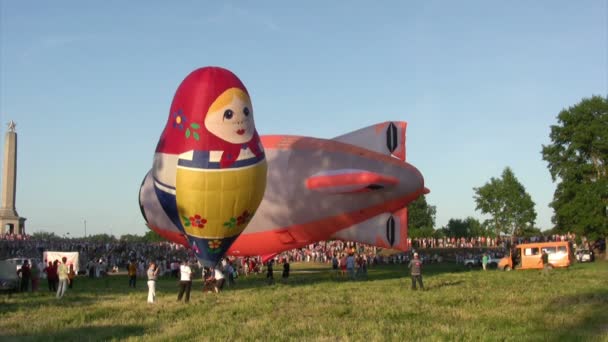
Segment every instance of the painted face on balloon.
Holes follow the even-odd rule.
[[[212,104],[205,118],[204,124],[209,132],[226,141],[235,144],[245,143],[251,140],[255,131],[252,106],[248,95],[240,89],[236,88],[230,88],[220,95]]]

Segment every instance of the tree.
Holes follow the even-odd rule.
[[[167,241],[163,238],[157,233],[155,231],[149,230],[149,231],[145,233],[143,239],[147,242],[158,242]]]
[[[533,226],[528,226],[517,232],[519,233],[518,235],[526,238],[543,236],[543,233],[540,228]]]
[[[106,243],[115,242],[116,240],[114,236],[111,236],[107,234],[98,234],[94,235],[91,235],[86,238],[89,242],[90,241],[98,243]]]
[[[53,232],[37,231],[32,234],[32,238],[39,240],[51,241],[58,240],[61,238]]]
[[[480,211],[484,214],[490,215],[491,219],[485,220],[484,225],[495,232],[496,234],[505,233],[512,235],[516,235],[520,234],[525,230],[533,226],[537,215],[534,208],[534,203],[522,184],[519,182],[510,168],[506,167],[503,172],[501,178],[491,178],[489,182],[478,188],[474,188],[475,193],[474,197],[476,204],[476,210]]]
[[[408,205],[408,229],[410,237],[430,237],[434,232],[436,209],[436,207],[428,204],[424,195],[420,197]]]
[[[489,236],[493,236],[494,234],[487,231],[480,222],[476,219],[472,217],[468,217],[464,220],[460,219],[450,219],[447,225],[442,229],[447,237],[472,237]]]
[[[120,237],[120,241],[123,241],[129,243],[136,243],[145,242],[145,236],[141,236],[133,234],[125,234]]]
[[[548,162],[548,168],[551,174],[553,181],[558,183],[554,195],[554,199],[550,205],[554,210],[553,222],[557,231],[562,232],[570,231],[587,237],[593,240],[601,238],[605,239],[608,234],[608,99],[598,96],[594,96],[589,99],[584,99],[579,103],[567,109],[562,110],[557,117],[558,125],[552,125],[550,134],[551,144],[542,147],[543,159]]]

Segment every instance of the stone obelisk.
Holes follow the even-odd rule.
[[[15,205],[16,191],[17,152],[17,134],[15,131],[16,124],[13,120],[8,123],[8,130],[5,135],[4,158],[2,172],[2,199],[0,211],[0,233],[5,234],[25,234],[25,218],[20,217],[17,213]]]

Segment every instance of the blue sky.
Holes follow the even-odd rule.
[[[88,233],[141,234],[147,231],[139,211],[137,198],[140,181],[151,166],[154,149],[166,120],[175,89],[188,73],[200,66],[215,65],[226,67],[236,73],[251,92],[259,134],[283,133],[329,138],[384,120],[407,120],[408,160],[422,172],[431,191],[427,202],[437,206],[437,226],[445,225],[450,218],[481,217],[474,209],[473,189],[498,176],[509,165],[536,203],[537,225],[544,229],[552,228],[550,203],[555,187],[540,153],[559,112],[586,97],[607,94],[608,70],[607,1],[458,1],[383,1],[381,6],[368,1],[258,1],[254,2],[182,1],[115,1],[93,2],[71,1],[0,1],[0,116],[2,137],[9,119],[16,121],[19,138],[17,212],[28,218],[26,231],[52,231],[73,236],[83,235],[85,218]]]

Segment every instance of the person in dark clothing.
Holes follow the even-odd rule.
[[[283,264],[283,269],[282,276],[283,280],[287,280],[289,276],[290,270],[290,265],[288,260],[286,258]]]
[[[137,268],[135,260],[131,260],[127,268],[128,269],[129,283],[129,287],[133,287],[134,288],[136,287],[137,273]]]
[[[30,266],[28,260],[24,260],[22,265],[20,269],[16,272],[21,278],[20,291],[23,292],[27,292],[28,290],[28,285],[30,282],[31,275],[31,271]]]
[[[212,292],[214,292],[215,286],[215,282],[214,273],[209,267],[205,266],[203,270],[203,293]]]
[[[43,270],[47,275],[47,279],[49,291],[54,292],[58,291],[57,290],[57,286],[58,278],[56,265],[49,261],[47,267]]]
[[[270,285],[274,283],[273,270],[273,266],[274,260],[272,259],[267,262],[267,273],[266,277],[268,281],[269,286]]]
[[[417,281],[419,285],[421,290],[425,290],[424,289],[421,272],[422,266],[422,262],[419,258],[418,253],[414,253],[414,255],[413,259],[409,262],[408,267],[410,269],[412,285],[412,290],[417,290],[416,285]]]

